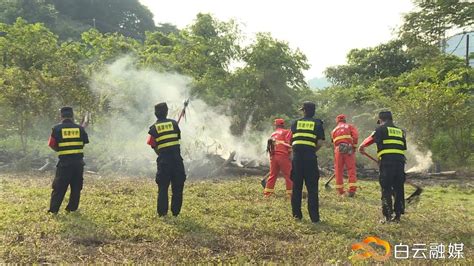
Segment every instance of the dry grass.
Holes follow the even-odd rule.
[[[394,244],[402,242],[411,245],[415,243],[429,244],[433,242],[450,243],[464,243],[464,260],[444,259],[430,262],[473,264],[473,229],[474,197],[472,188],[452,185],[448,187],[433,186],[426,188],[422,200],[416,205],[409,207],[402,224],[378,225],[380,215],[378,182],[360,182],[362,189],[355,198],[340,198],[332,191],[325,191],[321,183],[320,199],[322,223],[317,225],[309,223],[307,214],[301,223],[290,218],[290,206],[284,195],[284,190],[281,179],[277,184],[278,194],[272,199],[263,199],[257,178],[248,177],[236,180],[188,182],[185,188],[185,200],[180,218],[159,218],[155,215],[156,199],[156,187],[153,179],[107,178],[101,179],[87,175],[79,212],[72,214],[61,213],[56,216],[46,215],[49,200],[51,176],[38,176],[34,174],[0,175],[0,263],[82,263],[132,263],[227,262],[238,263],[242,262],[259,263],[263,262],[314,263],[338,263],[351,262],[351,244],[371,235],[376,235]],[[427,263],[428,261],[414,259],[410,262]],[[407,194],[413,191],[407,186]]]

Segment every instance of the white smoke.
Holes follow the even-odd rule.
[[[107,66],[104,70],[94,75],[91,82],[91,87],[104,105],[109,107],[112,117],[102,118],[97,118],[97,124],[102,126],[95,129],[95,135],[104,143],[116,142],[116,144],[101,148],[106,150],[115,157],[138,161],[143,160],[153,161],[156,155],[145,143],[149,126],[155,122],[154,105],[160,102],[167,102],[169,109],[169,118],[176,119],[183,106],[183,102],[190,97],[190,78],[176,73],[162,73],[149,69],[138,69],[131,57],[124,57]],[[225,158],[234,150],[237,158],[259,161],[267,160],[264,151],[266,139],[268,135],[261,132],[252,132],[247,129],[242,137],[233,136],[230,131],[231,121],[230,117],[225,115],[226,107],[213,108],[201,100],[192,98],[186,111],[187,115],[179,124],[182,134],[181,146],[183,158],[188,161],[204,159],[205,155],[211,153],[220,155]]]
[[[432,165],[433,165],[432,156],[432,152],[430,151],[422,152],[416,144],[409,142],[407,144],[408,148],[407,153],[407,166],[408,170],[406,171],[407,173],[414,172],[427,172]]]

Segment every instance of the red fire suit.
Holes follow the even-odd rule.
[[[290,179],[291,169],[292,166],[290,157],[291,151],[291,142],[292,134],[290,130],[285,129],[281,128],[278,128],[272,133],[271,138],[274,142],[274,149],[270,156],[270,174],[267,181],[266,186],[264,190],[264,196],[270,196],[274,192],[274,188],[278,174],[282,172],[285,178],[286,186],[286,193],[290,196],[292,192],[292,188],[293,184],[292,180]]]
[[[343,122],[339,122],[332,132],[331,134],[334,145],[334,163],[336,184],[336,188],[340,195],[344,194],[344,186],[343,182],[344,166],[346,166],[347,171],[349,179],[349,192],[353,194],[356,190],[356,183],[357,179],[356,175],[355,154],[355,148],[357,144],[358,140],[358,132],[356,127],[350,124]],[[348,152],[342,152],[345,150],[340,147],[341,143],[343,145],[349,145],[350,147]]]

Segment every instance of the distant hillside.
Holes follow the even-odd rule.
[[[320,77],[316,77],[309,80],[308,79],[308,83],[311,89],[322,89],[327,87],[331,85],[333,85],[324,77],[318,78]]]

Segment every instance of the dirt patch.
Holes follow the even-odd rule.
[[[78,244],[89,247],[90,246],[94,247],[101,246],[107,243],[108,242],[94,237],[85,237],[83,238],[73,238],[72,241],[74,244]]]

